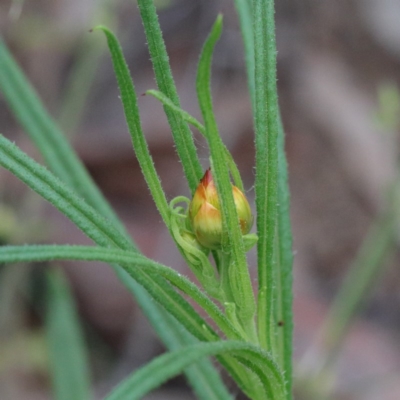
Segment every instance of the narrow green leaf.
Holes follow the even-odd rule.
[[[256,105],[255,100],[255,80],[254,73],[255,67],[254,50],[254,46],[252,9],[252,0],[234,0],[238,16],[239,16],[240,27],[244,45],[246,67],[248,82],[250,96],[253,110],[255,110]]]
[[[140,11],[155,75],[157,84],[160,91],[164,93],[176,106],[180,106],[179,98],[172,74],[166,49],[153,0],[138,0],[137,3]],[[173,136],[178,154],[182,163],[183,167],[191,192],[195,191],[203,174],[202,168],[199,161],[191,132],[187,125],[173,112],[166,108],[164,108]]]
[[[225,251],[230,253],[231,259],[229,275],[231,280],[231,284],[234,288],[233,293],[238,310],[238,314],[245,328],[248,332],[252,330],[255,307],[254,296],[247,265],[240,227],[232,191],[232,187],[229,176],[229,171],[226,167],[224,152],[224,146],[218,132],[218,128],[213,112],[210,83],[211,79],[211,64],[214,47],[222,31],[222,18],[220,15],[216,21],[209,36],[206,41],[200,57],[196,84],[199,103],[205,124],[207,141],[209,145],[214,179],[216,183],[225,234],[229,242],[224,244]],[[254,334],[250,332],[252,340],[256,340]]]
[[[257,216],[258,252],[258,282],[259,286],[258,319],[260,343],[264,348],[269,349],[275,354],[272,341],[276,336],[278,328],[274,322],[274,305],[277,295],[275,280],[274,249],[277,212],[277,165],[278,153],[277,148],[278,112],[276,78],[276,54],[274,12],[274,0],[253,0],[253,17],[255,60],[255,96],[256,100],[255,117],[256,151],[256,174],[255,185]]]
[[[123,280],[133,285],[138,285],[133,281],[127,280],[125,275],[132,276],[148,288],[137,276],[141,272],[147,274],[143,269],[156,277],[164,277],[173,283],[202,306],[230,338],[238,338],[239,336],[226,318],[206,296],[194,285],[171,269],[146,258],[136,253],[113,249],[107,249],[96,247],[40,245],[42,246],[6,246],[0,247],[0,262],[45,261],[64,259],[72,259],[90,261],[97,260],[107,262],[117,262],[125,267],[117,270]],[[176,321],[166,314],[155,312],[153,301],[141,304],[145,312],[148,312],[150,320],[160,329],[164,341],[172,348],[179,348],[178,344],[182,341],[187,344],[193,344],[193,338],[182,327],[176,326]],[[199,366],[193,367],[194,372],[188,371],[189,381],[194,381],[194,386],[198,394],[204,394],[203,399],[211,399],[211,392],[215,396],[225,392],[219,378],[214,369],[211,374],[211,366],[204,360]],[[252,384],[246,382],[246,370],[230,358],[221,358],[221,362],[243,390],[250,395],[253,389]],[[148,289],[152,295],[166,310],[173,300],[163,294],[161,289],[157,294],[157,288],[153,288],[156,293]],[[204,335],[208,327],[203,323],[200,330],[187,329],[201,340],[217,340],[216,336]],[[180,313],[177,306],[171,313],[179,321],[184,321],[183,325],[187,327],[192,321]],[[135,291],[143,290],[140,286],[134,287]],[[199,380],[204,384],[199,388]]]
[[[160,101],[164,106],[170,110],[175,112],[179,116],[186,122],[197,128],[202,135],[205,136],[205,128],[197,119],[192,116],[187,112],[180,107],[175,105],[168,97],[161,92],[157,90],[147,90],[145,95],[150,95],[154,97]]]
[[[293,261],[289,203],[289,194],[287,182],[287,170],[286,159],[284,149],[284,133],[282,125],[279,117],[278,146],[278,205],[277,258],[277,292],[278,300],[276,310],[277,317],[274,322],[279,325],[278,332],[278,337],[280,356],[280,361],[285,372],[288,400],[292,398],[291,390],[292,382],[292,333],[293,329],[292,304],[292,265]],[[254,75],[255,69],[252,6],[251,4],[252,0],[234,0],[239,17],[242,35],[244,43],[247,74],[249,83],[249,91],[251,96],[254,112],[256,108],[255,97],[255,79]],[[266,305],[267,299],[266,288],[259,291],[259,311],[261,318],[265,317],[267,308]],[[265,342],[267,333],[263,335]]]
[[[124,235],[127,240],[132,243],[131,239],[116,215],[95,185],[71,147],[48,114],[31,86],[13,59],[4,43],[0,41],[0,86],[8,102],[16,117],[33,139],[51,169],[75,190],[88,200],[90,204],[109,219]],[[191,336],[186,332],[182,332],[182,327],[153,301],[145,289],[132,279],[126,271],[115,265],[114,270],[119,278],[136,298],[140,306],[148,317],[159,336],[170,349],[178,348],[178,343],[170,338],[186,337]],[[204,388],[208,387],[210,391],[215,391],[216,395],[222,390],[223,384],[218,375],[209,362],[204,361],[187,372],[190,382],[204,382]],[[165,319],[170,319],[169,325],[161,323]],[[199,397],[206,400],[212,397]],[[186,343],[182,338],[182,343]]]
[[[0,37],[0,88],[16,118],[37,146],[49,167],[56,175],[84,197],[88,202],[115,225],[117,229],[128,237],[126,230],[95,184],[80,160],[54,121],[46,111],[34,90],[9,52],[5,44]]]
[[[134,294],[143,312],[147,317],[161,339],[168,349],[175,350],[189,344],[198,343],[198,339],[189,333],[184,326],[160,305],[154,302],[147,291],[140,285],[123,269],[119,267],[116,271],[122,281]],[[218,400],[220,396],[227,395],[228,392],[218,372],[209,360],[202,360],[185,370],[185,374],[200,400]],[[235,365],[231,366],[232,363],[228,359],[224,364],[228,370],[233,369]]]
[[[292,286],[293,280],[292,272],[293,262],[292,239],[290,216],[290,200],[288,184],[288,175],[286,158],[284,144],[284,131],[280,118],[279,120],[278,143],[278,218],[277,222],[278,226],[277,238],[278,242],[277,291],[278,298],[277,299],[278,317],[275,322],[278,326],[278,335],[281,344],[279,352],[279,359],[280,365],[284,372],[286,385],[287,399],[292,399],[292,379],[293,315],[293,290]]]
[[[98,244],[105,247],[119,247],[123,249],[132,248],[118,236],[118,231],[114,232],[104,219],[82,200],[78,198],[74,193],[43,167],[38,164],[21,151],[12,143],[0,135],[0,164],[11,172],[68,217],[87,235]],[[204,340],[217,338],[216,334],[208,327],[187,302],[172,289],[163,279],[156,276],[149,276],[139,269],[131,269],[132,276],[148,290],[151,295],[165,307],[168,311],[172,313],[197,337]]]
[[[131,276],[135,276],[136,269],[159,276],[163,276],[170,281],[178,282],[178,286],[202,306],[202,297],[197,294],[198,288],[189,282],[174,271],[133,252],[129,252],[115,249],[108,249],[93,247],[59,245],[41,245],[39,246],[6,246],[0,247],[0,262],[46,261],[63,259],[92,261],[97,260],[107,262],[119,262]],[[190,367],[192,371],[188,371],[188,376],[200,398],[209,399],[215,398],[219,399],[218,395],[226,394],[226,390],[210,364],[203,361],[198,366]],[[157,318],[157,326],[163,329],[163,339],[173,348],[179,347],[181,343],[192,344],[194,339],[181,327],[177,327],[175,321],[162,313],[158,315],[154,313],[153,305],[145,302],[144,309],[149,312],[145,307],[151,307],[150,318]],[[221,363],[225,366],[245,392],[250,393],[253,389],[254,383],[245,384],[246,370],[229,357],[220,358]],[[235,338],[240,337],[224,316],[215,316],[214,304],[210,305],[206,303],[204,308],[223,330],[227,332],[228,337]],[[163,303],[159,300],[165,307],[166,301],[164,297]],[[202,330],[208,329],[203,323]],[[204,334],[202,340],[205,340]]]
[[[192,125],[199,130],[200,133],[206,138],[206,133],[205,128],[200,122],[188,113],[176,105],[168,98],[162,93],[158,91],[154,90],[148,90],[145,94],[150,94],[156,98],[166,107],[177,113],[184,121]],[[243,184],[241,178],[240,173],[234,160],[231,154],[224,144],[224,150],[226,161],[229,167],[233,179],[236,186],[242,191],[244,191]]]
[[[134,87],[129,70],[124,58],[121,47],[118,42],[114,34],[108,28],[101,26],[94,28],[103,31],[106,36],[111,55],[124,109],[126,121],[128,126],[136,156],[139,162],[141,169],[156,205],[166,225],[169,227],[169,207],[158,176],[143,133],[141,125],[139,111]]]
[[[0,247],[0,262],[8,263],[12,262],[35,261],[67,260],[101,261],[103,262],[122,265],[126,271],[132,275],[131,270],[135,268],[148,271],[155,275],[161,276],[170,282],[184,293],[190,297],[205,310],[227,336],[232,339],[241,339],[240,335],[235,329],[216,305],[195,285],[186,278],[172,269],[166,266],[153,261],[144,256],[132,251],[126,251],[118,249],[95,247],[64,245],[43,245],[33,246],[23,245],[25,246],[4,246]]]
[[[107,247],[116,246],[108,235],[99,228],[79,209],[75,208],[74,204],[84,200],[75,199],[71,202],[60,200],[60,194],[45,183],[36,173],[38,169],[46,175],[50,175],[64,190],[69,190],[45,169],[19,150],[16,146],[0,135],[0,165],[2,165],[38,193],[43,194],[45,199],[56,204],[59,210],[69,217],[79,227],[88,233],[97,244]],[[137,288],[129,278],[129,274],[168,312],[173,316],[194,336],[201,341],[214,341],[218,339],[218,335],[209,327],[185,300],[168,285],[162,277],[154,274],[149,274],[138,268],[130,268],[129,273],[117,267],[117,272],[122,281],[130,288],[137,291]],[[242,380],[240,368],[229,359],[222,359],[221,362],[234,377],[243,390],[250,390]],[[95,211],[86,205],[94,216],[98,217]],[[25,162],[28,158],[28,169]],[[49,181],[47,176],[44,181]],[[69,195],[74,196],[73,191]],[[160,330],[164,326],[158,326]]]
[[[60,270],[53,270],[48,272],[48,294],[46,324],[47,337],[51,369],[51,375],[55,399],[60,400],[87,400],[91,397],[90,392],[90,377],[87,354],[82,331],[73,298],[66,281]]]
[[[90,206],[49,171],[29,157],[8,140],[4,136],[0,135],[0,164],[11,172],[53,205],[69,218],[88,236],[93,240],[101,245],[106,246],[112,245],[127,249],[132,247],[122,234],[109,223],[106,219],[101,216]]]
[[[283,399],[283,382],[282,377],[273,362],[269,359],[267,354],[259,352],[257,348],[246,343],[230,341],[192,345],[173,352],[167,353],[154,360],[136,372],[120,384],[106,399],[109,400],[128,400],[140,399],[150,391],[159,386],[167,380],[174,376],[178,375],[185,367],[196,361],[201,357],[226,353],[236,356],[242,362],[250,369],[257,374],[264,388],[265,394],[265,399],[272,399],[277,400]]]
[[[136,155],[138,159],[143,173],[157,207],[165,223],[169,228],[169,208],[151,156],[141,127],[139,111],[134,86],[120,46],[116,38],[107,28],[101,27],[107,38],[120,91],[127,123],[131,136]],[[190,383],[200,398],[207,400],[220,395],[226,395],[227,391],[215,369],[208,361],[203,361],[197,365],[190,368],[186,374]],[[141,301],[142,306],[158,332],[171,350],[180,347],[176,338],[171,341],[171,337],[180,337],[183,343],[193,343],[190,335],[182,330],[168,315],[164,315],[156,305],[149,305],[147,301]],[[226,319],[210,300],[192,285],[196,290],[196,294],[201,294],[214,312],[225,321]]]
[[[218,400],[229,397],[229,392],[222,381],[220,376],[209,359],[203,359],[185,369],[185,373],[191,386],[194,390],[198,398],[202,400]],[[170,350],[176,350],[186,345],[192,345],[200,342],[180,325],[177,322],[173,317],[165,312],[155,315],[153,308],[158,304],[151,304],[152,309],[147,313],[151,322],[164,328],[161,333],[163,340],[167,345]],[[151,320],[156,318],[156,322]]]

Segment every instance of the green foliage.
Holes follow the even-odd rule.
[[[141,15],[156,79],[159,90],[164,94],[178,107],[180,107],[179,99],[169,63],[169,59],[167,54],[154,4],[152,0],[138,0],[138,5]],[[186,123],[167,107],[164,107],[171,129],[178,154],[182,163],[189,187],[193,194],[203,173],[197,154],[192,135],[190,130]]]
[[[226,273],[229,287],[232,293],[239,319],[252,340],[257,340],[253,331],[254,325],[255,302],[246,260],[244,247],[231,187],[229,171],[226,167],[224,153],[224,146],[218,132],[218,129],[212,108],[212,104],[210,83],[212,54],[216,43],[222,31],[222,16],[219,15],[205,44],[200,58],[196,84],[199,103],[205,124],[206,137],[210,150],[210,160],[218,193],[222,216],[223,230],[227,233],[223,236],[229,239],[227,243],[223,243],[223,252],[229,255],[229,262],[223,267],[228,269]]]
[[[123,56],[121,48],[117,40],[111,31],[101,26],[96,28],[103,31],[106,35],[110,51],[119,88],[120,88],[121,98],[124,108],[125,116],[131,137],[134,149],[147,184],[158,209],[166,225],[169,226],[169,207],[160,182],[141,127],[139,111],[134,86],[126,63]]]
[[[87,360],[86,348],[79,320],[72,295],[70,291],[66,280],[60,270],[52,270],[47,273],[48,294],[46,324],[48,346],[50,362],[52,370],[53,386],[55,398],[59,400],[84,400],[90,398],[90,375]]]
[[[127,232],[112,209],[104,198],[67,140],[48,113],[32,87],[9,52],[5,44],[0,37],[0,89],[15,117],[38,148],[50,169],[61,179],[82,196],[103,215],[113,222],[121,232],[128,236]]]
[[[194,362],[199,358],[209,355],[214,355],[222,353],[228,353],[232,354],[240,360],[244,365],[249,365],[256,370],[261,382],[266,398],[271,399],[278,399],[283,398],[283,383],[279,374],[275,374],[274,370],[270,370],[268,363],[265,363],[264,357],[262,353],[252,346],[243,342],[226,341],[222,342],[198,344],[173,352],[168,353],[160,356],[132,375],[118,386],[111,395],[107,397],[107,400],[117,400],[140,399],[150,390],[158,386],[166,380],[178,374],[188,365]],[[232,397],[220,397],[221,400]],[[272,389],[273,386],[280,389]]]
[[[288,185],[287,166],[284,147],[284,133],[281,121],[279,121],[278,142],[278,198],[277,223],[278,227],[277,232],[277,255],[276,259],[277,265],[276,269],[277,273],[277,301],[275,322],[279,328],[277,338],[278,338],[279,364],[285,373],[285,379],[287,395],[288,400],[292,399],[292,347],[293,325],[293,315],[292,306],[293,298],[292,283],[293,279],[292,270],[293,261],[292,244],[292,237],[290,219],[290,202]]]
[[[280,124],[276,88],[276,54],[274,34],[273,1],[236,1],[244,39],[250,95],[255,114],[256,148],[256,191],[259,279],[258,306],[256,302],[246,261],[247,239],[242,235],[232,190],[231,175],[236,186],[243,190],[240,174],[230,153],[221,140],[213,110],[211,92],[211,67],[214,48],[222,32],[222,15],[218,17],[202,50],[197,73],[196,88],[204,125],[181,109],[153,1],[138,0],[158,88],[148,93],[160,100],[163,105],[190,190],[194,192],[203,173],[188,123],[193,125],[205,136],[210,152],[210,162],[218,194],[224,231],[222,249],[213,252],[217,267],[214,271],[206,255],[197,253],[179,239],[186,222],[175,224],[182,217],[185,222],[185,208],[175,205],[182,200],[181,196],[168,204],[142,130],[134,85],[120,46],[115,36],[107,27],[98,27],[106,36],[135,153],[160,215],[189,265],[205,258],[197,276],[205,291],[167,266],[155,262],[139,254],[123,227],[92,181],[70,146],[42,106],[39,100],[8,52],[4,44],[0,43],[0,85],[12,110],[40,150],[52,173],[25,154],[0,134],[0,164],[64,214],[97,245],[92,247],[74,246],[4,246],[0,248],[0,262],[47,261],[64,259],[108,262],[135,297],[157,332],[171,351],[161,356],[130,376],[109,395],[109,399],[139,398],[172,377],[184,371],[199,399],[232,399],[212,364],[203,357],[215,355],[246,395],[255,400],[268,399],[291,399],[291,337],[292,333],[291,294],[291,266],[292,262],[286,166],[283,145],[283,130]],[[58,341],[62,336],[59,328],[65,326],[63,333],[75,332],[70,361],[53,372],[58,399],[67,399],[63,394],[73,378],[73,366],[75,361],[81,374],[81,391],[74,398],[88,398],[88,386],[85,359],[70,298],[63,280],[56,274],[49,277],[52,299],[48,317],[49,335],[55,360],[63,357],[64,350]],[[196,312],[187,297],[203,309],[210,324]],[[213,301],[213,297],[223,302],[224,310]],[[220,285],[214,293],[209,287],[215,284]],[[279,330],[277,322],[283,320],[285,326]],[[219,290],[224,296],[214,296]]]
[[[276,81],[276,51],[274,27],[274,12],[273,1],[255,0],[253,6],[254,41],[255,57],[255,97],[256,101],[255,116],[256,154],[256,175],[255,184],[257,215],[257,232],[259,237],[258,246],[258,276],[259,298],[258,304],[259,310],[258,317],[260,341],[262,346],[277,355],[277,350],[273,342],[277,332],[277,326],[274,319],[274,310],[276,306],[276,270],[277,264],[274,263],[274,251],[277,208],[277,153],[278,111]]]

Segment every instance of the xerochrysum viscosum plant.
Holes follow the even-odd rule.
[[[208,195],[198,201],[179,197],[168,203],[142,131],[136,93],[120,46],[115,36],[107,28],[101,27],[107,38],[134,149],[144,176],[162,219],[205,291],[172,268],[141,255],[106,202],[102,198],[66,141],[30,91],[26,82],[0,45],[0,78],[9,101],[17,111],[16,115],[38,145],[55,175],[44,169],[0,135],[0,163],[61,211],[95,242],[96,246],[43,245],[39,246],[12,246],[0,249],[0,262],[41,261],[62,259],[97,260],[110,263],[120,278],[134,295],[170,352],[144,367],[118,386],[108,399],[142,398],[150,390],[195,362],[195,366],[184,371],[198,396],[202,400],[232,398],[211,364],[201,358],[214,354],[248,397],[254,400],[290,399],[291,359],[291,304],[290,279],[291,257],[287,223],[281,218],[284,229],[277,229],[275,188],[277,179],[275,128],[276,101],[273,23],[273,1],[255,0],[252,9],[240,9],[241,15],[248,14],[243,20],[256,33],[247,35],[247,60],[254,60],[255,68],[249,63],[249,79],[256,78],[257,84],[249,87],[260,91],[254,98],[255,109],[256,163],[255,191],[256,195],[258,245],[258,295],[256,300],[246,258],[246,251],[257,238],[248,233],[252,220],[240,175],[230,154],[221,140],[213,111],[210,86],[212,53],[222,30],[222,20],[219,16],[201,52],[196,83],[197,95],[204,125],[182,110],[172,76],[154,5],[152,0],[138,0],[159,92],[150,93],[162,101],[191,193],[195,196],[203,172],[188,124],[194,125],[205,137],[209,147],[213,186],[206,175]],[[68,372],[59,376],[69,379],[66,388],[76,383]],[[207,223],[195,220],[208,215],[212,209],[212,218]],[[193,306],[193,302],[205,312],[205,319]],[[280,210],[287,210],[287,202],[282,199]],[[246,6],[247,2],[237,2],[238,7]],[[279,240],[273,239],[278,230]],[[275,321],[285,322],[278,326]]]

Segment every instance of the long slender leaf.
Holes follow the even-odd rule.
[[[281,345],[279,349],[279,362],[285,374],[286,390],[288,400],[292,399],[292,379],[293,315],[292,307],[293,299],[292,281],[293,281],[292,271],[293,263],[292,238],[290,219],[290,203],[287,172],[287,165],[284,146],[284,132],[281,120],[279,124],[278,141],[278,219],[278,230],[277,234],[278,250],[277,286],[278,296],[277,302],[278,316],[275,322],[279,327],[278,331],[278,335]]]
[[[84,202],[76,198],[72,203],[63,199],[57,191],[46,185],[36,173],[39,169],[45,176],[45,181],[56,180],[56,189],[60,186],[66,191],[70,190],[43,168],[21,151],[17,147],[0,135],[0,165],[11,171],[15,176],[23,181],[36,192],[43,195],[45,199],[56,204],[59,210],[70,217],[77,226],[84,230],[88,230],[91,237],[96,238],[95,242],[106,247],[111,247],[115,244],[83,213],[78,209],[74,207],[74,202]],[[186,301],[167,284],[163,278],[157,275],[151,275],[138,268],[132,268],[128,272],[117,268],[117,272],[122,280],[128,284],[131,289],[138,290],[128,278],[130,274],[154,299],[194,336],[201,341],[214,341],[218,339],[218,335],[206,324]],[[242,376],[242,370],[239,365],[228,358],[221,358],[221,362],[239,385],[247,393],[251,393],[251,387],[244,382]],[[91,210],[92,215],[98,216],[95,211]],[[71,191],[70,196],[75,196]],[[157,328],[162,329],[162,324]]]
[[[56,175],[84,197],[88,203],[105,216],[126,236],[128,235],[124,227],[95,184],[80,160],[54,121],[46,111],[34,90],[9,52],[4,42],[0,39],[0,88],[15,116],[39,149],[47,164]]]
[[[277,290],[278,302],[277,302],[275,323],[279,326],[278,332],[280,357],[280,361],[285,372],[288,400],[292,398],[291,390],[292,382],[292,333],[293,329],[292,312],[292,266],[293,260],[289,205],[289,193],[287,183],[287,170],[286,159],[284,149],[284,133],[281,121],[279,120],[278,143],[278,227],[277,259],[278,264],[277,269]],[[255,110],[255,88],[254,75],[255,63],[254,56],[253,25],[253,19],[251,7],[252,0],[235,0],[235,3],[240,22],[241,30],[244,43],[247,72],[249,84],[249,90],[253,105],[253,110]],[[266,298],[266,293],[264,289],[259,296]],[[264,311],[260,308],[262,317],[266,316]]]
[[[117,241],[116,234],[97,213],[48,171],[26,155],[12,143],[0,135],[0,164],[11,172],[52,204],[60,211],[70,218],[76,225],[98,244],[105,247],[131,248],[126,243]],[[204,340],[214,340],[217,336],[182,297],[177,294],[163,279],[156,276],[151,276],[139,269],[130,269],[134,279],[147,289],[149,293],[180,321],[187,328],[198,338]]]
[[[233,292],[238,310],[238,314],[251,339],[256,341],[255,336],[252,331],[255,308],[254,296],[247,265],[240,227],[232,191],[232,187],[229,176],[229,171],[226,167],[224,152],[224,146],[218,133],[218,129],[212,109],[212,102],[210,85],[211,75],[211,63],[214,47],[221,33],[222,27],[222,19],[220,15],[216,21],[201,53],[196,84],[200,107],[206,127],[206,136],[210,149],[214,178],[217,188],[225,235],[228,240],[224,245],[227,251],[231,252],[231,260],[229,274],[231,284],[234,288]]]
[[[186,253],[182,247],[181,243],[175,238],[173,226],[170,221],[170,209],[164,194],[151,156],[141,127],[136,95],[131,77],[120,46],[115,36],[106,28],[101,26],[95,29],[101,29],[106,35],[113,62],[114,68],[121,94],[122,101],[128,126],[130,131],[134,148],[145,178],[157,207],[179,250],[188,263],[190,264]],[[208,285],[204,283],[204,275],[194,268],[193,271],[198,279],[206,289]],[[212,275],[214,272],[210,264],[211,272]],[[177,115],[181,120],[181,115]]]
[[[158,99],[164,106],[171,110],[176,112],[178,116],[182,118],[186,122],[196,127],[203,136],[206,136],[206,131],[204,126],[196,119],[188,113],[176,105],[168,98],[162,93],[158,91],[154,90],[149,90],[145,93],[151,95]],[[226,161],[228,165],[234,181],[236,186],[242,191],[244,191],[243,184],[241,178],[240,173],[234,160],[231,154],[224,144],[224,150]]]
[[[195,118],[187,112],[180,107],[175,105],[166,95],[159,91],[151,89],[152,90],[147,90],[145,94],[151,95],[160,101],[164,106],[173,111],[182,119],[187,123],[191,124],[193,126],[204,136],[206,134],[204,125],[203,125]]]
[[[8,263],[12,262],[35,261],[66,260],[102,261],[103,262],[122,265],[128,273],[132,268],[139,268],[163,277],[191,298],[201,306],[217,324],[227,337],[233,339],[241,339],[240,335],[234,328],[217,306],[195,285],[186,278],[172,269],[168,267],[151,260],[144,256],[134,252],[115,249],[97,247],[62,245],[47,245],[29,246],[26,245],[22,246],[4,246],[0,247],[0,262]]]
[[[179,349],[183,346],[198,343],[198,339],[189,333],[182,324],[158,304],[151,299],[148,292],[134,280],[131,277],[124,269],[121,268],[116,271],[120,278],[134,294],[142,310],[147,317],[161,339],[168,349],[173,350]],[[184,371],[190,384],[200,400],[217,400],[221,397],[229,394],[218,372],[209,360],[201,360]],[[224,365],[229,369],[228,360]]]
[[[127,123],[136,155],[147,184],[158,209],[167,227],[169,227],[169,207],[158,176],[143,133],[141,126],[139,111],[134,87],[129,70],[124,58],[121,47],[113,33],[105,27],[101,26],[94,29],[99,29],[103,31],[106,36],[113,63],[114,69],[118,83]]]
[[[274,15],[274,0],[253,0],[253,14],[255,61],[255,92],[256,96],[255,121],[256,147],[256,174],[255,185],[257,216],[258,250],[258,280],[259,288],[258,315],[259,335],[262,346],[275,352],[273,341],[277,333],[277,327],[274,323],[274,304],[277,295],[276,291],[274,263],[274,240],[276,228],[277,204],[277,153],[278,112],[276,80],[276,53]]]
[[[230,397],[230,395],[226,387],[223,383],[220,376],[209,359],[203,359],[197,361],[197,363],[190,366],[185,369],[185,373],[191,386],[194,390],[198,398],[204,400],[218,400]],[[157,318],[156,324],[162,324],[165,329],[162,334],[164,335],[164,342],[168,344],[169,349],[174,350],[181,348],[186,345],[192,345],[199,342],[180,325],[177,324],[176,320],[164,311],[161,316],[154,315],[154,312],[151,312],[149,318]],[[172,335],[167,332],[173,333]]]
[[[45,168],[30,158],[11,142],[0,134],[0,164],[11,172],[67,216],[76,223],[79,228],[94,241],[104,246],[114,245],[124,249],[130,249],[132,247],[122,234],[82,199],[81,199],[68,187],[52,174]]]
[[[237,11],[239,17],[241,32],[243,40],[245,53],[245,59],[249,90],[252,105],[254,111],[256,106],[255,93],[255,80],[254,73],[255,67],[254,50],[254,46],[252,9],[252,0],[234,0]]]
[[[90,397],[90,377],[87,354],[81,329],[75,305],[67,283],[60,270],[53,270],[48,273],[48,307],[46,319],[46,327],[50,361],[51,367],[51,374],[55,399],[60,400],[88,400]]]
[[[156,12],[155,6],[152,0],[137,0],[146,35],[148,45],[157,83],[159,90],[165,94],[176,106],[180,106],[178,95],[170,67],[166,50]],[[191,192],[193,193],[197,187],[200,179],[203,174],[201,165],[199,161],[191,132],[186,123],[173,112],[164,106],[164,108],[172,133],[178,154],[182,163],[183,167]]]
[[[172,352],[160,356],[125,380],[107,397],[107,400],[128,400],[140,399],[151,390],[157,387],[172,377],[179,374],[188,365],[194,362],[200,357],[225,353],[232,354],[257,373],[265,392],[266,399],[283,399],[283,380],[271,361],[264,363],[268,359],[265,353],[260,353],[257,348],[246,343],[230,341],[194,345]],[[262,369],[258,367],[264,362]]]
[[[136,96],[130,74],[122,53],[122,50],[116,38],[107,28],[101,27],[106,35],[108,43],[111,53],[114,67],[120,90],[126,118],[131,135],[136,154],[141,166],[142,170],[157,206],[168,228],[170,228],[169,219],[169,209],[158,177],[143,134],[140,124],[140,119]],[[197,367],[194,371],[189,371],[188,376],[189,380],[199,396],[208,399],[211,393],[213,397],[219,394],[227,394],[226,390],[215,372],[211,373],[213,369],[211,365],[206,361],[202,361],[201,365]],[[196,155],[196,153],[191,152],[192,138],[187,136],[184,132],[179,135],[174,135],[179,154],[183,157]],[[223,324],[230,325],[221,312],[209,301],[205,304],[211,306],[211,310]],[[193,172],[193,166],[196,167],[196,159],[191,159],[192,165],[188,165],[185,170],[187,175]],[[193,375],[198,371],[200,367],[202,371],[201,377],[204,382],[203,386],[200,385],[200,380]],[[232,327],[228,326],[225,332],[232,332]],[[173,80],[169,81],[169,87],[173,89]],[[179,128],[180,117],[177,124],[175,120],[176,127]],[[187,335],[183,335],[183,340],[188,340]],[[162,41],[158,41],[156,47],[161,45]],[[200,291],[194,290],[196,295],[200,294]],[[183,121],[183,126],[186,126]],[[191,286],[196,289],[194,285]]]
[[[0,86],[16,117],[25,128],[38,147],[51,169],[74,189],[84,197],[99,211],[104,215],[123,233],[127,240],[132,243],[131,239],[117,217],[91,179],[71,147],[45,110],[39,99],[10,54],[4,43],[0,41]],[[170,349],[176,349],[179,345],[178,337],[182,338],[182,343],[188,343],[190,334],[184,331],[182,327],[152,300],[144,288],[134,281],[126,271],[115,265],[115,271],[118,277],[133,294],[142,309],[146,314],[159,336]],[[224,386],[217,372],[208,361],[204,361],[190,368],[187,374],[201,399],[208,400],[211,392],[215,397],[223,391]],[[202,392],[207,393],[202,397]],[[163,323],[167,319],[169,323]]]

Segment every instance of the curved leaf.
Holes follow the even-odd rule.
[[[106,399],[109,400],[133,400],[140,399],[151,390],[159,386],[167,380],[181,373],[183,369],[201,357],[226,353],[232,355],[254,372],[256,373],[265,392],[265,399],[270,400],[282,400],[284,397],[284,386],[282,377],[277,368],[267,355],[258,351],[256,347],[243,342],[227,341],[199,344],[183,348],[179,350],[162,355],[134,373],[117,387]]]
[[[74,193],[42,166],[38,164],[0,134],[0,165],[11,171],[14,175],[55,206],[66,215],[81,229],[98,244],[107,247],[115,247],[116,245],[109,236],[107,224],[103,233],[103,221],[97,226],[95,220],[102,219],[89,205],[81,205],[86,203],[77,197]],[[192,334],[201,341],[216,341],[219,337],[199,315],[193,310],[192,306],[158,275],[151,275],[140,269],[132,268],[129,273],[162,307],[172,315]],[[243,381],[240,366],[236,365],[229,359],[220,360],[244,391],[252,390]],[[116,269],[119,276],[126,282],[126,271]],[[131,287],[137,288],[128,281]]]
[[[15,116],[36,145],[50,168],[56,175],[85,198],[87,202],[113,223],[120,232],[128,236],[124,227],[88,173],[86,169],[57,125],[45,109],[39,98],[8,50],[5,44],[0,37],[0,88]]]
[[[199,304],[217,324],[222,331],[231,339],[241,339],[240,335],[217,306],[195,285],[186,278],[172,269],[168,267],[151,260],[144,256],[130,251],[97,247],[62,245],[25,245],[23,246],[4,246],[0,247],[0,262],[8,263],[13,262],[33,261],[68,260],[100,261],[108,263],[114,263],[122,265],[128,273],[135,267],[143,269],[155,274],[163,277]]]
[[[58,209],[69,218],[88,236],[97,243],[103,246],[114,246],[126,249],[132,249],[132,246],[127,239],[104,218],[99,214],[73,191],[66,185],[57,178],[49,171],[22,152],[19,148],[0,134],[0,165],[7,169]]]
[[[129,242],[133,242],[116,215],[94,183],[70,145],[47,112],[34,90],[12,57],[4,43],[0,39],[0,86],[9,105],[16,117],[35,143],[49,166],[55,173],[88,201],[97,210],[116,226]],[[181,343],[190,343],[195,339],[173,318],[163,309],[154,302],[144,288],[136,282],[121,268],[115,265],[114,270],[118,277],[134,296],[156,331],[168,348],[175,349],[179,347]],[[227,393],[225,388],[217,372],[207,360],[191,367],[187,375],[199,398],[206,400],[213,398],[217,399],[221,393]]]
[[[177,106],[167,97],[161,92],[154,90],[149,90],[145,93],[151,95],[160,101],[164,106],[173,111],[182,118],[185,122],[190,124],[199,130],[200,133],[206,138],[206,131],[204,126],[195,118],[181,108]],[[240,173],[234,160],[231,154],[224,144],[224,150],[226,161],[229,167],[234,183],[242,192],[244,189]]]
[[[230,283],[234,288],[233,293],[240,320],[252,340],[257,342],[255,331],[254,322],[255,306],[254,295],[248,270],[243,242],[231,186],[229,171],[226,167],[224,152],[224,145],[218,133],[218,129],[213,111],[210,85],[211,75],[211,64],[214,47],[222,32],[222,19],[220,15],[216,21],[209,36],[204,45],[200,58],[198,69],[196,85],[200,108],[204,119],[206,131],[206,138],[209,145],[214,179],[217,188],[224,228],[229,241],[224,244],[226,252],[230,252],[231,262],[231,270],[229,271]]]
[[[149,50],[158,87],[176,106],[180,106],[177,90],[173,79],[171,70],[157,15],[155,6],[152,0],[139,0],[137,1],[146,35]],[[164,110],[171,128],[172,133],[178,154],[182,164],[191,192],[195,191],[203,174],[201,165],[199,161],[191,132],[186,123],[183,122],[176,114],[165,107]]]
[[[43,167],[30,158],[12,143],[0,135],[0,164],[10,171],[35,191],[55,206],[60,211],[70,218],[82,231],[98,244],[105,247],[119,247],[125,249],[132,248],[118,231],[114,231],[107,221],[98,214],[72,191]],[[148,290],[151,295],[171,313],[193,334],[201,340],[214,340],[218,338],[216,334],[198,315],[188,303],[165,282],[162,278],[155,275],[151,276],[139,269],[130,269],[129,274]]]
[[[151,156],[142,130],[136,94],[129,70],[123,55],[122,50],[115,36],[110,30],[103,26],[99,26],[94,29],[101,30],[106,36],[121,96],[126,120],[128,126],[136,156],[139,162],[141,169],[156,205],[167,227],[169,227],[169,206],[162,188],[160,180],[155,169],[153,160]]]
[[[51,370],[51,375],[55,399],[60,400],[89,400],[91,392],[90,377],[88,362],[87,350],[85,346],[83,335],[73,298],[67,283],[60,270],[52,270],[47,273],[48,293],[46,323],[46,332]]]

